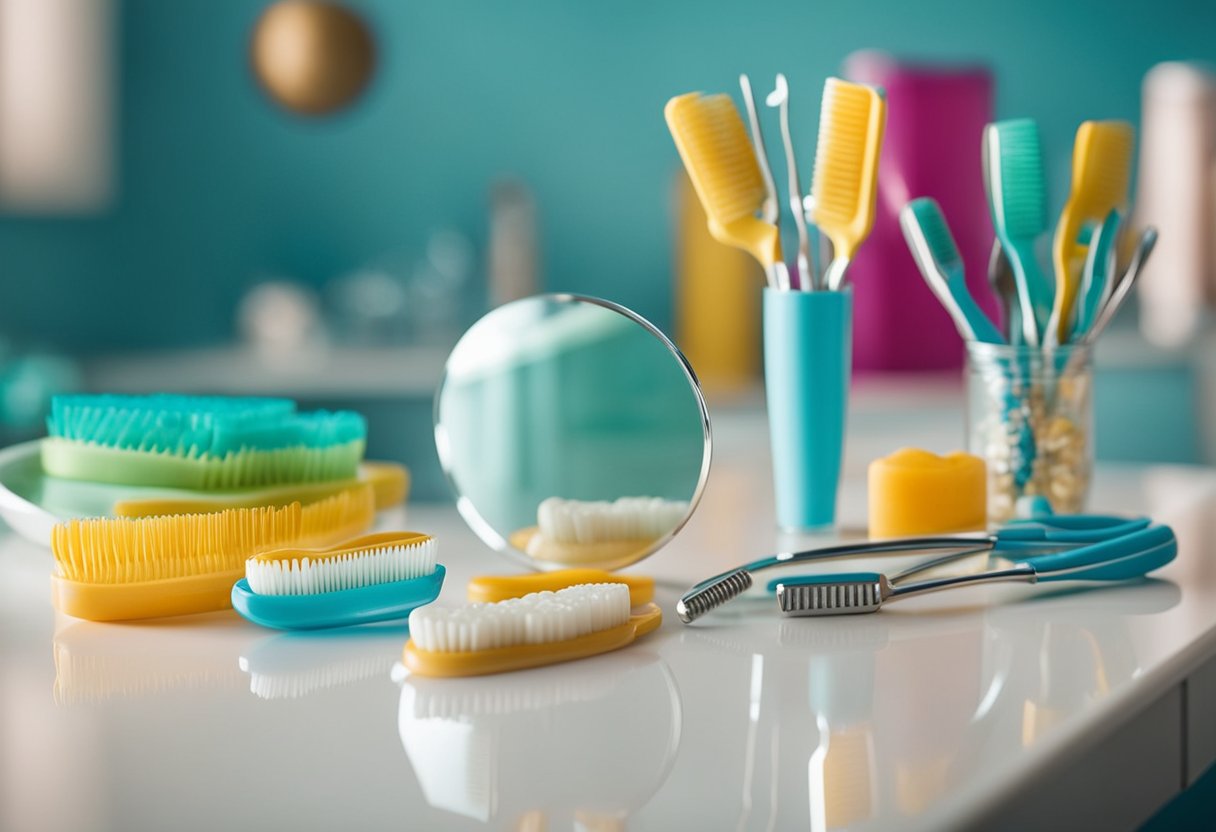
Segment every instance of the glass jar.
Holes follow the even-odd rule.
[[[1045,496],[1056,513],[1075,513],[1084,509],[1091,481],[1093,464],[1092,414],[1093,409],[1091,349],[1083,345],[1059,346],[1049,350],[1034,347],[968,342],[966,376],[968,449],[987,463],[988,512],[991,523],[1002,523],[1015,516],[1018,499],[1024,496]]]

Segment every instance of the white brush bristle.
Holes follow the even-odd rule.
[[[666,535],[677,527],[688,513],[689,505],[686,501],[673,501],[650,497],[623,497],[613,502],[568,500],[552,497],[543,501],[538,508],[538,527],[545,540],[556,543],[577,544],[640,540],[656,540]]]
[[[410,614],[409,623],[410,637],[419,649],[431,652],[472,652],[518,645],[542,644],[565,641],[625,624],[630,618],[630,599],[628,585],[616,583],[578,585],[555,592],[545,591],[495,603],[473,604],[461,608],[419,607]]]
[[[436,540],[431,538],[413,544],[387,547],[367,551],[339,554],[322,558],[308,558],[273,560],[251,558],[246,563],[246,578],[252,592],[263,595],[302,595],[337,591],[423,577],[435,571],[437,548]]]

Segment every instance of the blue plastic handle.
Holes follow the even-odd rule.
[[[1121,580],[1142,575],[1147,571],[1169,562],[1176,554],[1176,540],[1171,527],[1160,525],[1150,527],[1116,538],[1063,552],[1026,556],[1017,562],[1034,566],[1040,581],[1057,580]],[[1136,559],[1151,554],[1142,561]]]
[[[438,597],[446,574],[443,565],[436,565],[435,571],[429,575],[412,579],[330,592],[305,595],[267,595],[254,593],[243,578],[233,586],[231,598],[233,606],[240,615],[255,623],[269,628],[291,630],[331,628],[407,618],[413,609],[432,602]]]
[[[1051,581],[1075,580],[1092,581],[1124,581],[1143,577],[1150,572],[1168,564],[1175,558],[1177,551],[1177,544],[1172,541],[1165,544],[1120,560],[1107,562],[1076,573],[1058,572],[1041,577],[1040,580]]]
[[[1076,320],[1071,339],[1074,343],[1081,341],[1090,330],[1109,293],[1108,289],[1111,278],[1108,261],[1118,235],[1121,218],[1118,210],[1111,210],[1089,241],[1090,250],[1082,275],[1081,286],[1077,296],[1075,313]]]
[[[1054,515],[1049,518],[1042,518],[1014,522],[996,531],[997,550],[1009,548],[1002,544],[1027,541],[1073,543],[1097,542],[1127,535],[1148,528],[1151,522],[1149,518],[1125,518],[1101,515]]]

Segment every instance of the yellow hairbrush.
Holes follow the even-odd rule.
[[[51,581],[55,608],[75,617],[98,621],[128,620],[190,614],[229,608],[232,586],[244,576],[246,559],[260,552],[294,546],[327,546],[365,531],[375,519],[372,486],[365,485],[304,507],[297,503],[281,508],[234,509],[213,513],[144,518],[105,518],[66,521],[53,529],[51,544],[57,567]]]
[[[885,126],[886,104],[878,90],[868,85],[852,83],[829,77],[824,86],[810,201],[811,219],[832,241],[833,257],[825,276],[826,288],[835,291],[841,287],[849,263],[872,229],[876,204],[877,170]]]
[[[765,269],[770,287],[789,288],[789,277],[783,261],[778,225],[755,216],[764,210],[769,192],[746,128],[732,100],[724,94],[689,93],[671,99],[664,108],[665,117],[678,151],[708,218],[708,227],[712,236],[721,243],[748,251]]]

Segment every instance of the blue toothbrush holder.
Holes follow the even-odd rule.
[[[777,523],[782,530],[797,532],[821,529],[835,525],[838,488],[841,473],[851,370],[852,321],[852,291],[781,291],[765,288],[763,304],[765,382],[771,441]]]

